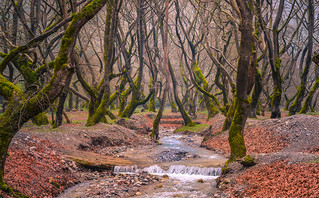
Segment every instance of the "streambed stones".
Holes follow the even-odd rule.
[[[188,152],[182,150],[174,149],[168,149],[170,150],[162,151],[162,152],[158,154],[153,157],[154,159],[155,160],[159,162],[167,162],[178,161],[193,158],[199,158],[199,156],[195,154],[192,154]]]

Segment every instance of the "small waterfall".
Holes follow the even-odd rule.
[[[221,174],[221,168],[206,167],[200,168],[202,167],[198,167],[179,165],[171,165],[167,171],[163,170],[162,168],[157,165],[155,165],[144,169],[143,170],[152,174],[173,174],[192,175],[211,176],[220,176]]]
[[[159,166],[158,165],[154,165],[143,169],[143,171],[153,174],[164,174],[165,171]]]
[[[163,174],[172,175],[179,175],[200,176],[220,176],[221,174],[221,168],[207,167],[202,167],[204,168],[198,167],[179,165],[171,165],[167,171],[163,169],[159,166],[158,165],[154,165],[143,169],[138,169],[138,167],[136,166],[115,166],[114,168],[114,172],[117,173],[129,173],[133,174],[142,171],[148,172],[148,173],[152,174],[165,175]]]
[[[134,174],[139,172],[141,170],[135,165],[133,166],[115,166],[113,170],[114,173],[123,173]]]

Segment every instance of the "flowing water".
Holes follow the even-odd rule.
[[[169,131],[161,131],[160,145],[139,150],[132,149],[122,154],[126,157],[125,158],[137,164],[133,166],[114,166],[114,173],[135,174],[139,172],[147,172],[155,175],[164,176],[160,184],[149,185],[145,186],[140,189],[141,195],[134,197],[143,198],[152,198],[181,197],[190,198],[213,197],[216,191],[215,185],[216,185],[215,179],[221,174],[221,165],[227,160],[223,157],[211,151],[198,147],[201,138],[196,136],[180,135],[173,135]],[[83,189],[83,183],[78,186]]]
[[[137,163],[143,166],[117,166],[114,168],[114,172],[120,173],[133,174],[142,171],[157,175],[167,175],[169,179],[164,180],[162,185],[148,186],[141,190],[142,195],[136,197],[143,198],[141,197],[157,198],[176,197],[195,198],[213,197],[216,191],[215,185],[216,185],[215,179],[221,174],[221,166],[226,160],[224,157],[203,148],[198,147],[198,141],[195,145],[196,137],[185,135],[173,135],[169,133],[171,131],[162,131],[161,135],[163,136],[160,140],[161,145],[155,148],[157,150],[151,152],[151,157],[147,153],[142,159],[147,159],[147,156],[152,159],[158,153],[162,153],[167,151],[168,156],[170,151],[175,151],[187,152],[187,155],[194,156],[179,161],[157,162],[153,165],[145,166],[147,160],[137,161]]]

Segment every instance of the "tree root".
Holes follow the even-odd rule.
[[[23,194],[19,191],[10,187],[9,186],[5,184],[1,184],[0,189],[7,194],[13,197],[18,198],[29,198],[29,196]]]

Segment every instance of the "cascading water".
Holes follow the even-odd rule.
[[[136,166],[115,166],[114,168],[114,172],[117,173],[125,173],[132,174],[137,173],[141,171],[144,171],[153,174],[185,174],[192,175],[213,176],[220,176],[221,172],[221,168],[206,167],[200,168],[202,167],[196,167],[180,165],[171,165],[167,171],[163,169],[159,166],[158,165],[154,165],[143,169],[138,169],[138,167]]]
[[[150,157],[156,161],[156,165],[151,165],[148,167],[140,168],[136,166],[117,166],[113,169],[115,173],[120,173],[133,174],[141,172],[147,172],[154,175],[162,176],[167,175],[160,186],[163,186],[159,188],[150,187],[142,195],[136,197],[151,198],[174,197],[187,197],[192,198],[203,197],[213,197],[216,191],[215,187],[216,183],[215,179],[221,175],[221,169],[220,167],[224,160],[225,159],[211,151],[201,148],[188,145],[184,142],[192,138],[191,136],[175,135],[168,134],[160,139],[161,146],[157,147],[159,151]],[[145,164],[139,164],[139,166],[143,166]],[[178,154],[184,154],[181,156]]]
[[[141,190],[142,195],[133,196],[139,198],[171,198],[176,197],[199,198],[205,198],[214,197],[216,190],[216,183],[215,179],[221,174],[221,166],[226,160],[225,158],[213,152],[192,144],[192,140],[196,140],[194,136],[180,135],[173,135],[168,132],[164,133],[160,141],[161,144],[153,148],[142,150],[144,149],[134,149],[122,155],[134,162],[135,166],[115,166],[113,170],[114,173],[125,173],[126,175],[118,175],[114,178],[123,177],[144,178],[138,173],[147,172],[154,175],[162,176],[159,182],[153,185],[145,186]],[[108,183],[108,185],[118,185],[117,182],[122,182],[122,180],[115,179],[115,183],[98,179],[92,181],[86,182],[73,187],[63,194],[61,197],[85,197],[88,192],[87,190],[93,188],[91,187],[102,185],[101,183]],[[129,174],[137,174],[135,175],[128,175]]]

